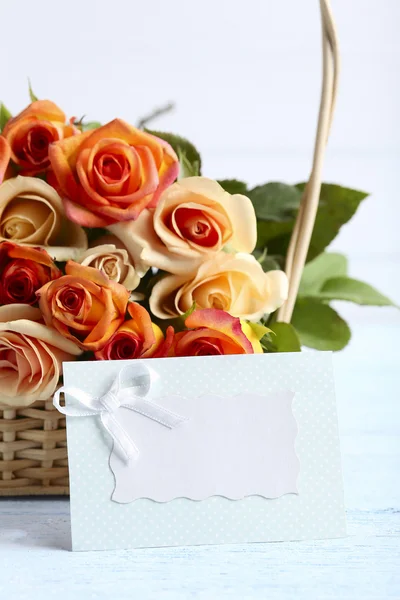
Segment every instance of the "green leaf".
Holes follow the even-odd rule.
[[[254,250],[253,254],[257,260],[261,265],[264,271],[267,272],[273,270],[280,270],[283,266],[284,261],[283,257],[273,256],[269,256],[267,253],[267,247],[263,251],[259,250]]]
[[[81,129],[83,132],[96,129],[102,126],[103,125],[99,122],[95,121],[90,121],[92,122],[81,122],[80,125]]]
[[[275,322],[270,325],[271,331],[276,335],[272,337],[272,342],[275,348],[274,352],[297,352],[301,351],[300,339],[296,330],[292,324],[281,322]]]
[[[289,185],[277,182],[271,182],[254,188],[247,193],[254,206],[257,218],[264,221],[274,221],[279,222],[291,220],[298,209],[301,200],[302,192],[294,186]]]
[[[237,194],[248,195],[247,183],[241,181],[233,179],[226,179],[224,180],[218,180],[218,183],[222,186],[224,190],[231,194]]]
[[[348,188],[333,184],[322,184],[318,210],[307,260],[311,260],[322,252],[333,240],[339,232],[340,228],[352,218],[359,206],[362,200],[368,196],[368,193]],[[303,190],[305,186],[305,183],[297,185],[298,189]]]
[[[306,265],[303,271],[302,277],[299,289],[299,295],[312,295],[320,290],[327,279],[334,277],[343,276],[347,276],[347,268],[348,264],[347,259],[344,255],[337,253],[322,253]]]
[[[321,288],[315,295],[319,298],[327,301],[336,300],[340,300],[352,302],[362,305],[385,306],[394,306],[393,302],[370,285],[364,282],[351,278],[343,276],[338,276],[326,280]]]
[[[247,322],[250,327],[259,341],[265,336],[263,335],[269,334],[272,330],[260,323],[248,322]]]
[[[180,165],[179,179],[187,177],[198,176],[199,174],[199,165],[198,161],[191,163],[188,159],[184,151],[180,147],[178,150],[178,157]]]
[[[201,174],[201,157],[198,151],[193,144],[186,139],[180,136],[170,133],[163,132],[144,129],[144,131],[162,139],[171,145],[179,157],[179,152],[183,152],[189,162],[189,163],[193,165],[197,163],[198,169],[198,174]]]
[[[279,255],[286,255],[291,233],[294,225],[294,218],[288,221],[278,222],[257,220],[257,248],[263,248],[267,246],[271,253]]]
[[[33,102],[38,101],[38,97],[34,94],[31,83],[30,79],[28,77],[29,94],[31,102]]]
[[[3,103],[0,103],[0,133],[4,128],[8,120],[13,117],[12,116],[10,112]]]
[[[346,346],[350,339],[351,333],[348,325],[332,307],[314,298],[298,298],[292,318],[292,324],[297,331],[302,345],[324,351],[329,350],[337,351],[342,349]]]
[[[349,221],[355,213],[362,200],[367,197],[367,193],[331,184],[322,184],[320,197],[320,201],[307,259],[309,261],[316,257],[329,245],[339,232],[341,226]],[[257,248],[267,246],[270,254],[286,255],[291,233],[295,222],[295,216],[285,222],[264,221],[258,221],[258,235]],[[300,191],[304,191],[305,183],[294,186]]]

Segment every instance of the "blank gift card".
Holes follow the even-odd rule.
[[[333,378],[330,352],[149,359],[132,361],[71,362],[64,364],[65,408],[61,408],[57,397],[54,402],[67,416],[73,550],[85,550],[311,539],[342,537],[346,532],[339,444]]]

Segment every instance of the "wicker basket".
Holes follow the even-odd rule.
[[[47,401],[38,401],[28,407],[14,409],[9,407],[0,405],[0,496],[21,495],[65,495],[69,493],[67,449],[65,423],[65,417],[54,408],[51,400]]]
[[[20,408],[0,407],[0,496],[15,495],[60,495],[69,493],[65,418],[54,408],[51,400],[44,402],[36,402],[28,407]],[[287,300],[278,312],[278,320],[286,322],[290,322],[317,212],[321,182],[323,158],[331,124],[335,105],[339,67],[338,47],[335,27],[330,8],[329,0],[320,0],[322,36],[323,75],[319,116],[311,172],[303,196],[287,254],[285,269],[289,282],[289,294]]]

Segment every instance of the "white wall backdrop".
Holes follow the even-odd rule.
[[[153,126],[181,133],[193,141],[202,152],[205,174],[221,178],[235,177],[256,184],[269,180],[300,181],[308,176],[319,96],[321,62],[318,0],[149,0],[140,2],[136,0],[70,0],[66,3],[55,0],[23,0],[2,3],[0,14],[1,98],[14,113],[27,104],[27,76],[31,78],[36,95],[51,98],[69,114],[105,122],[117,116],[133,122],[157,105],[173,100],[177,107],[174,113],[161,118]],[[398,277],[400,262],[399,228],[400,216],[399,150],[400,64],[400,2],[396,0],[332,0],[341,42],[343,65],[339,103],[326,161],[325,180],[371,191],[355,220],[342,231],[333,246],[351,256],[353,275],[369,281],[400,301]],[[361,319],[390,319],[400,324],[398,315],[394,309],[364,309],[360,312],[346,307],[347,313]]]

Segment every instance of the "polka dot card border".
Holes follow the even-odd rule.
[[[72,538],[74,550],[94,550],[124,548],[313,539],[343,537],[346,531],[340,452],[331,353],[302,352],[298,353],[209,357],[150,359],[146,362],[159,376],[150,393],[152,399],[165,394],[199,395],[207,393],[235,395],[241,392],[265,393],[290,389],[296,393],[292,410],[298,425],[296,452],[300,460],[299,493],[268,500],[256,495],[236,501],[214,496],[200,502],[179,498],[165,504],[142,498],[129,504],[119,504],[110,500],[115,483],[108,463],[112,443],[95,418],[67,418],[68,449],[70,473]],[[118,371],[128,361],[64,363],[65,384],[73,385],[93,394],[103,394]]]

